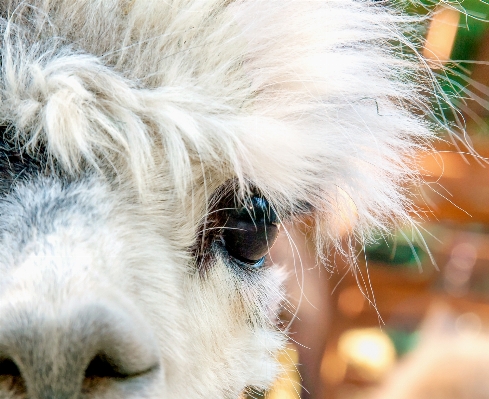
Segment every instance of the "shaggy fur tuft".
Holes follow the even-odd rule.
[[[7,0],[0,5],[0,113],[5,151],[5,171],[8,185],[0,202],[3,227],[0,281],[0,350],[2,346],[2,328],[11,325],[43,332],[25,344],[33,352],[53,345],[44,319],[74,320],[94,304],[136,320],[145,320],[145,329],[153,334],[159,361],[151,380],[123,388],[112,381],[106,391],[95,391],[61,350],[44,358],[73,369],[81,384],[69,385],[74,393],[83,384],[84,398],[236,398],[246,386],[267,387],[278,372],[274,355],[285,339],[275,326],[281,298],[281,270],[271,267],[253,271],[242,268],[211,242],[204,270],[195,259],[193,250],[210,217],[215,193],[227,185],[236,186],[237,203],[255,191],[266,197],[282,221],[303,214],[315,217],[318,246],[338,245],[345,228],[364,243],[375,229],[382,231],[411,220],[407,186],[417,181],[414,154],[432,138],[421,111],[425,106],[419,91],[427,76],[415,54],[405,54],[409,43],[405,35],[411,19],[384,4],[347,0],[125,0]],[[62,380],[61,366],[52,368],[53,386],[38,378],[36,361],[6,354],[19,363],[20,374],[25,375],[25,397],[39,399]],[[58,343],[76,335],[60,327]],[[39,316],[17,316],[20,308]]]
[[[375,3],[338,0],[316,1],[111,1],[52,1],[10,2],[3,12],[1,115],[4,123],[14,127],[10,137],[32,152],[45,145],[47,153],[71,173],[81,170],[84,163],[120,174],[122,182],[132,178],[139,187],[154,182],[155,173],[172,178],[176,196],[182,199],[211,175],[217,184],[235,175],[243,185],[248,181],[268,194],[278,209],[301,203],[311,204],[323,224],[321,233],[331,239],[337,236],[338,224],[354,225],[363,236],[371,226],[386,229],[392,220],[408,220],[405,195],[399,187],[413,178],[412,152],[430,136],[425,122],[411,111],[420,101],[414,77],[423,73],[421,67],[403,54],[402,46],[388,46],[389,42],[406,40],[399,30],[406,19]],[[207,181],[209,193],[217,186]]]

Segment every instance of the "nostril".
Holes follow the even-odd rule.
[[[85,378],[126,378],[130,376],[126,373],[120,371],[114,361],[109,358],[104,354],[97,354],[91,361],[85,371]]]
[[[18,367],[14,361],[8,358],[0,358],[0,376],[8,376],[19,377],[20,375],[20,371]]]
[[[145,369],[131,370],[126,370],[120,367],[117,362],[105,354],[100,353],[93,358],[85,370],[85,379],[102,378],[108,378],[123,379],[141,376],[149,373],[158,368],[158,365],[154,365]]]
[[[8,358],[4,358],[0,357],[0,392],[6,394],[4,393],[8,392],[8,398],[21,396],[22,398],[26,393],[26,387],[25,382],[17,365],[12,359]]]
[[[133,378],[144,376],[159,368],[157,364],[156,364],[148,368],[140,369],[130,369],[121,366],[121,362],[111,357],[104,353],[100,353],[95,356],[92,359],[85,370],[84,378],[82,388],[82,393],[87,396],[90,397],[94,396],[97,391],[99,393],[105,389],[115,380],[129,382]]]
[[[30,398],[47,399],[107,396],[109,392],[130,390],[136,394],[146,390],[145,384],[160,376],[159,365],[158,346],[151,330],[137,311],[131,312],[110,303],[77,303],[67,305],[55,313],[34,312],[13,310],[16,322],[0,324],[0,399],[9,398]],[[0,320],[4,320],[3,315],[0,307]]]

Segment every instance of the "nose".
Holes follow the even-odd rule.
[[[78,399],[81,395],[96,396],[104,396],[110,392],[111,397],[121,397],[116,391],[126,392],[145,385],[142,380],[152,377],[159,367],[157,349],[154,338],[142,319],[114,306],[99,303],[82,306],[72,306],[56,312],[49,312],[21,310],[12,310],[0,313],[0,397],[23,397],[39,399]]]

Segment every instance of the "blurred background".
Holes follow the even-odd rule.
[[[463,97],[456,105],[462,111],[457,115],[452,115],[442,103],[437,109],[449,119],[466,125],[468,147],[460,143],[454,143],[447,137],[437,143],[436,152],[420,154],[420,163],[428,185],[416,196],[426,221],[422,225],[424,244],[410,231],[398,231],[394,237],[379,239],[378,243],[365,248],[365,257],[358,259],[359,273],[353,276],[346,264],[338,264],[338,272],[333,275],[314,269],[297,278],[304,281],[305,294],[297,319],[292,323],[290,348],[281,355],[284,372],[271,393],[250,392],[249,397],[276,399],[298,398],[303,385],[302,398],[325,399],[398,399],[478,399],[489,398],[489,165],[485,157],[489,155],[489,5],[479,0],[464,0],[461,4],[447,3],[437,5],[417,3],[407,11],[425,15],[433,13],[431,21],[420,22],[420,32],[425,39],[423,53],[434,73],[440,76],[440,81],[445,94]],[[298,231],[300,245],[307,249],[307,239]],[[291,282],[292,296],[301,296]],[[478,155],[469,153],[471,145]]]

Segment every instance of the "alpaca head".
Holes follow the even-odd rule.
[[[306,1],[126,0],[8,0],[0,5],[0,117],[2,129],[0,152],[0,397],[9,399],[140,398],[237,398],[246,386],[267,387],[279,369],[274,358],[286,338],[276,325],[282,294],[282,271],[264,257],[283,223],[305,214],[315,220],[317,244],[324,249],[337,244],[345,225],[352,226],[352,236],[366,241],[371,227],[383,230],[408,217],[409,203],[401,186],[417,176],[411,163],[413,152],[430,136],[423,121],[412,111],[419,103],[416,84],[407,78],[419,68],[409,56],[397,55],[387,42],[401,37],[402,18],[379,5],[347,0]]]

